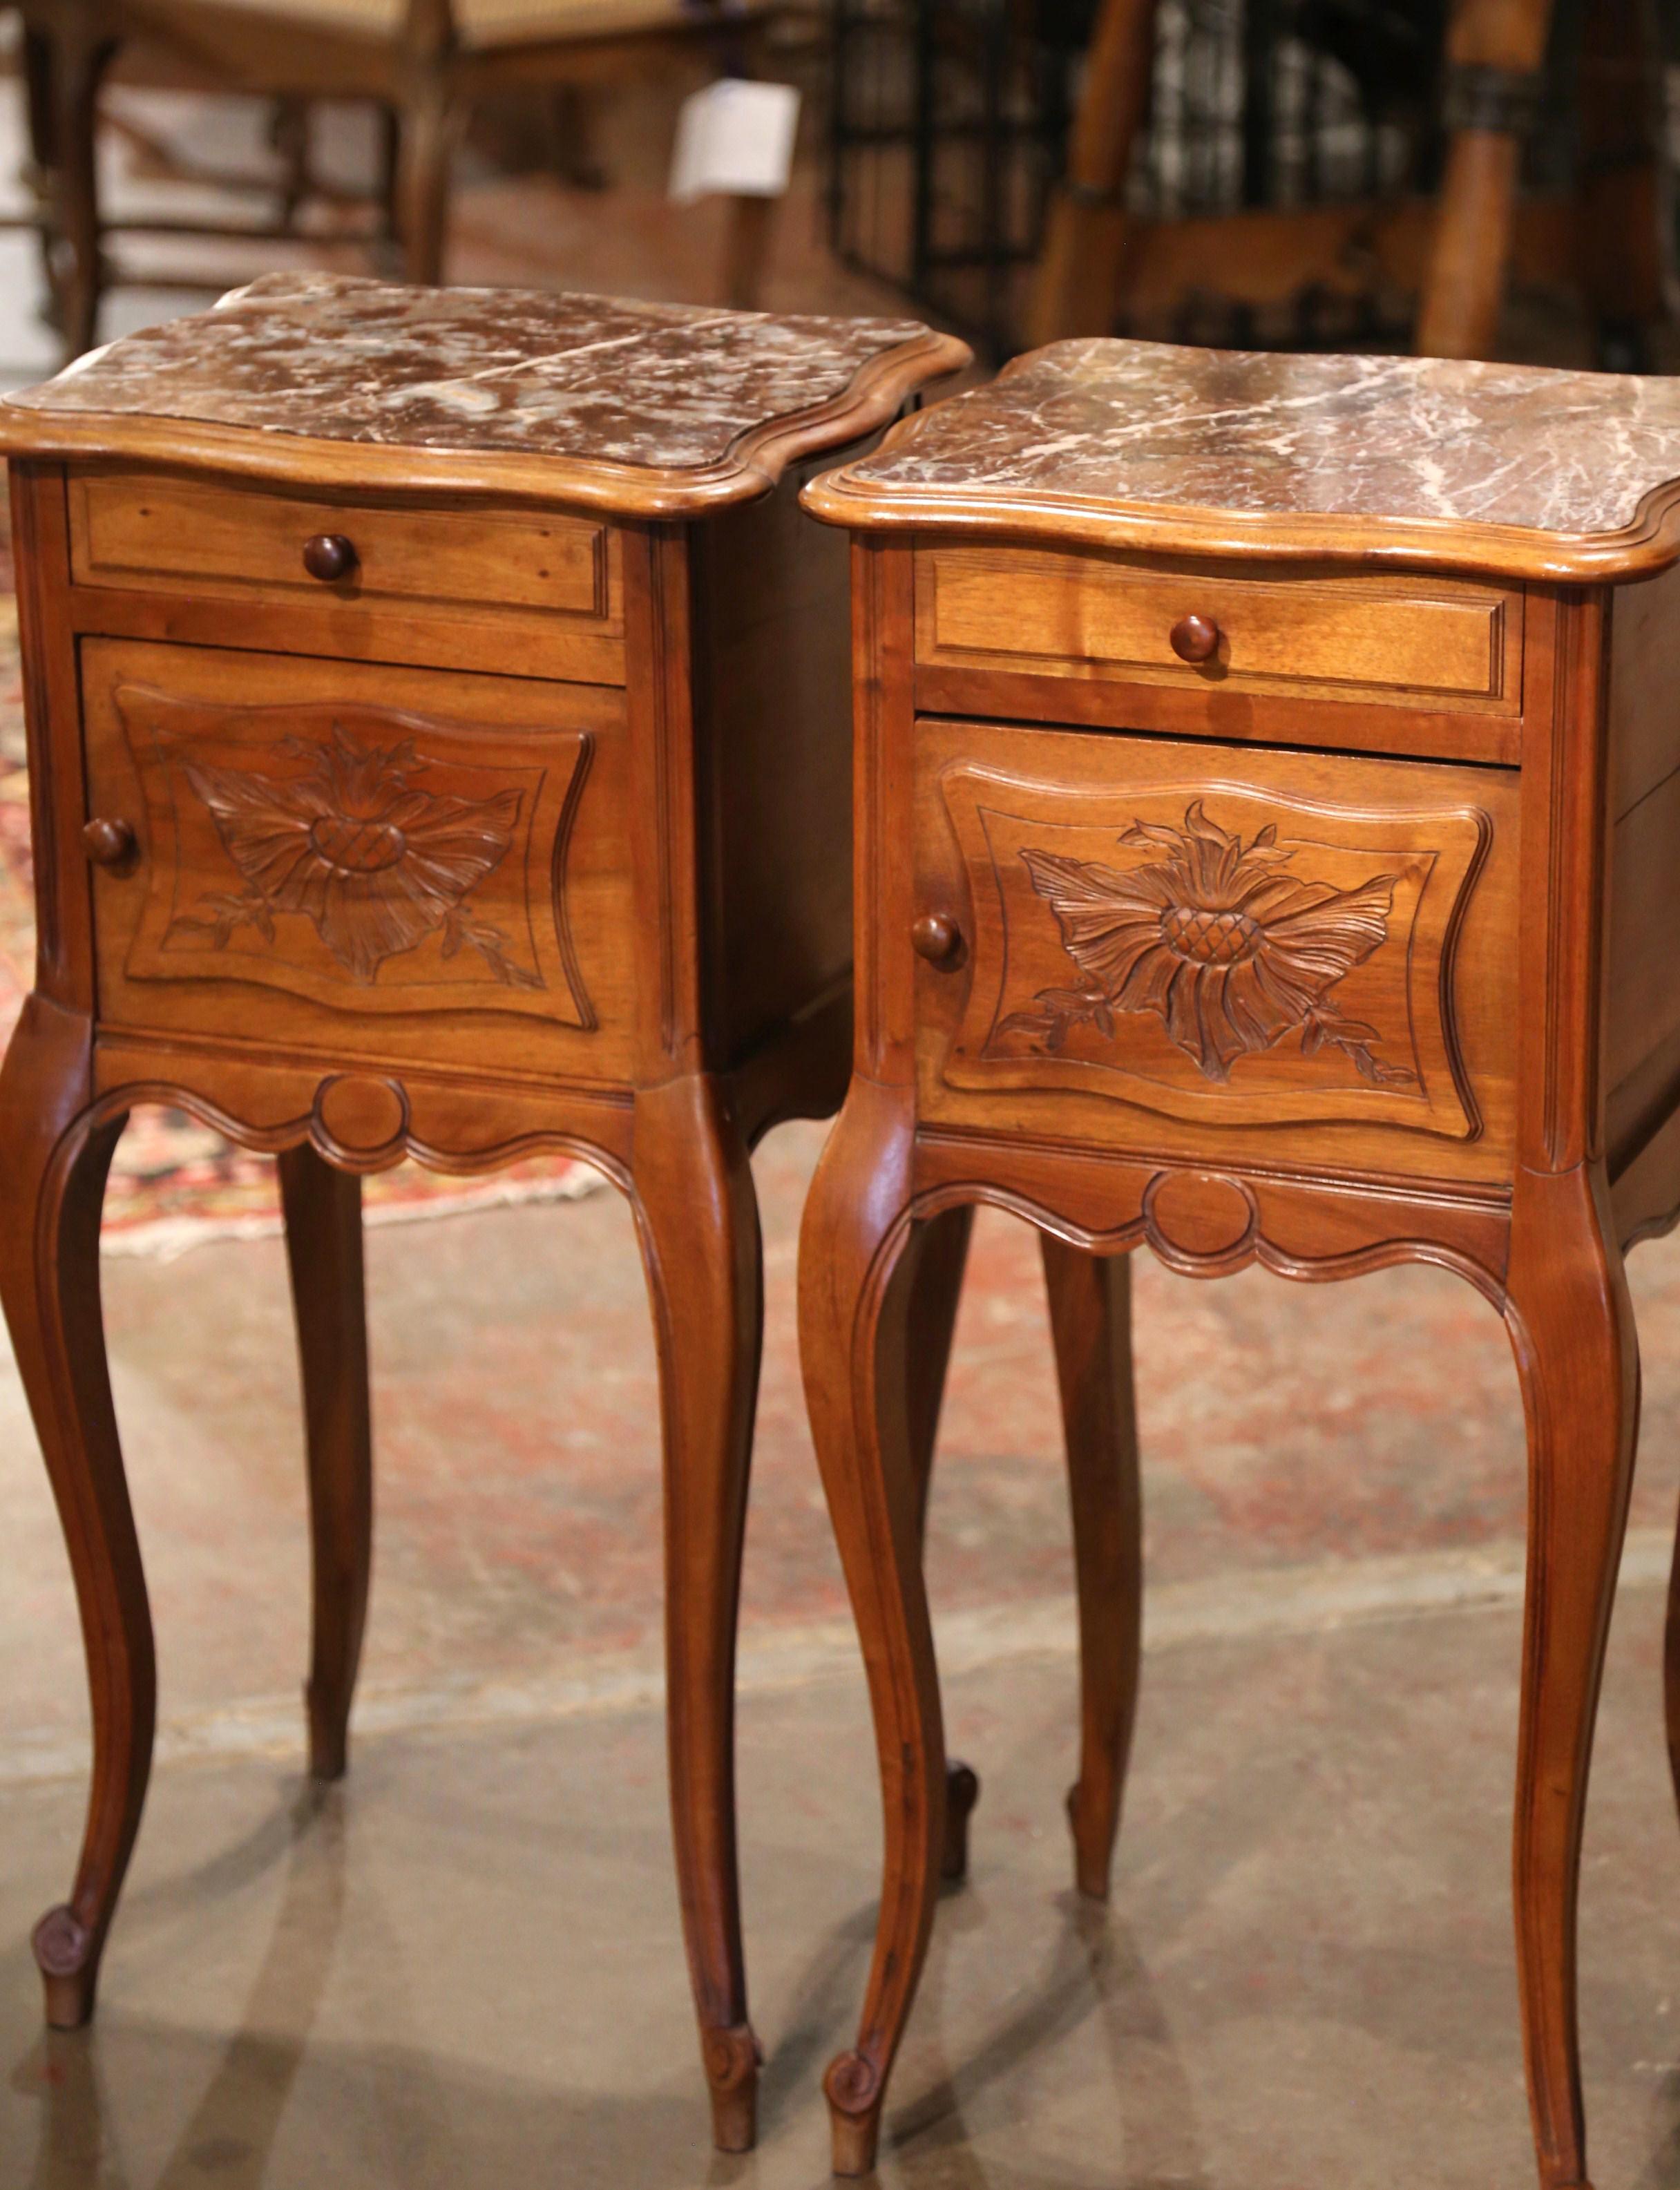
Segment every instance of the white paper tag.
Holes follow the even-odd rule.
[[[789,184],[801,94],[795,87],[726,77],[688,97],[679,112],[670,179],[670,196],[681,202],[713,193],[771,197],[785,194]]]

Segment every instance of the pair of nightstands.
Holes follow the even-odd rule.
[[[285,281],[113,351],[8,411],[29,658],[43,972],[0,1081],[1,1286],[73,1551],[94,1680],[97,1762],[88,1837],[72,1901],[37,1934],[54,2020],[83,2016],[144,1791],[151,1709],[150,1636],[103,1364],[94,1261],[103,1166],[128,1106],[166,1096],[283,1160],[304,1358],[316,1549],[314,1758],[338,1769],[368,1567],[368,1463],[355,1176],[404,1155],[468,1170],[548,1145],[588,1154],[638,1207],[666,1377],[673,1792],[685,1917],[720,2142],[750,2140],[753,2079],[735,1889],[729,1690],[759,1303],[748,1146],[774,1119],[835,1107],[854,996],[853,1080],[807,1211],[801,1334],[814,1427],[869,1666],[885,1793],[887,1875],[863,2025],[828,2079],[840,2170],[866,2169],[942,1876],[961,1871],[973,1779],[945,1762],[920,1552],[934,1421],[973,1205],[1011,1208],[1044,1232],[1074,1495],[1083,1677],[1082,1762],[1070,1803],[1080,1885],[1105,1892],[1136,1699],[1141,1579],[1126,1252],[1144,1241],[1176,1269],[1332,1278],[1413,1257],[1459,1270],[1506,1313],[1530,1420],[1533,1515],[1516,1846],[1519,1960],[1541,2175],[1547,2190],[1585,2183],[1574,1982],[1575,1901],[1587,1754],[1632,1456],[1637,1365],[1620,1252],[1680,1208],[1680,978],[1673,959],[1680,733],[1664,701],[1680,628],[1680,400],[1659,383],[1377,360],[1272,360],[1102,343],[1059,345],[806,489],[808,507],[854,535],[850,678],[837,539],[796,513],[801,457],[865,435],[961,351],[920,331]],[[855,686],[855,805],[848,808],[843,713]]]

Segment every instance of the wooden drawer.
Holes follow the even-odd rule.
[[[581,648],[578,672],[593,681],[623,681],[621,560],[616,533],[598,521],[564,514],[404,508],[365,502],[347,505],[133,471],[72,474],[69,481],[71,572],[77,585],[303,610],[328,616],[349,638],[384,616],[431,617],[542,631]],[[321,535],[349,540],[355,560],[345,577],[327,582],[308,573],[302,559],[305,542]]]
[[[962,939],[946,958],[917,969],[918,1112],[928,1123],[1221,1158],[1378,1166],[1448,1177],[1508,1178],[1514,1141],[1518,781],[1513,771],[927,721],[917,725],[917,914],[951,919]]]
[[[616,1081],[629,1076],[633,1058],[633,920],[623,695],[618,691],[95,638],[81,648],[91,814],[133,831],[133,855],[94,874],[97,1011],[105,1026],[330,1052]]]
[[[1521,705],[1522,594],[1474,582],[1274,566],[1274,576],[1235,576],[1228,564],[1139,562],[1111,554],[939,544],[917,551],[917,658],[928,667],[1010,672],[1075,679],[1111,679],[1257,694],[1291,691],[1307,696],[1518,713]],[[1170,638],[1181,620],[1195,615],[1217,627],[1217,652],[1200,665],[1182,661]]]

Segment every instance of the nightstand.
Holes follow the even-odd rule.
[[[853,1086],[809,1202],[801,1256],[802,1351],[820,1454],[870,1668],[885,1789],[887,1885],[858,2045],[829,2072],[837,2169],[866,2170],[932,1919],[944,1822],[939,1703],[918,1555],[919,1478],[900,1427],[903,1278],[952,1213],[986,1201],[1027,1217],[1084,1297],[1084,1354],[1060,1365],[1121,1452],[1130,1429],[1123,1257],[1142,1243],[1177,1271],[1212,1278],[1251,1263],[1314,1281],[1420,1259],[1459,1272],[1503,1313],[1514,1345],[1530,1427],[1532,1511],[1515,1844],[1518,1964],[1536,2143],[1545,2190],[1586,2182],[1574,1979],[1575,1900],[1587,1761],[1632,1465],[1638,1368],[1621,1255],[1680,1211],[1680,391],[1671,383],[1408,360],[1264,357],[1095,341],[1057,344],[892,434],[879,451],[816,482],[806,506],[854,536],[858,1026]],[[1081,1885],[1105,1883],[1137,1665],[1137,1502],[1105,1584],[1081,1564],[1087,1757],[1073,1805]],[[1106,1750],[1091,1739],[1093,1660],[1109,1669]],[[1680,1737],[1680,1652],[1670,1638],[1670,1728]]]
[[[339,278],[269,276],[203,315],[130,338],[0,408],[0,445],[10,455],[34,806],[40,969],[0,1079],[0,1290],[69,1540],[91,1670],[95,1765],[86,1839],[71,1896],[35,1932],[52,2023],[85,2020],[145,1789],[154,1722],[153,1638],[105,1365],[96,1262],[103,1181],[128,1111],[169,1102],[280,1161],[304,1369],[315,1575],[309,1710],[313,1769],[341,1773],[368,1584],[372,1498],[358,1177],[409,1156],[468,1173],[544,1149],[587,1156],[631,1199],[647,1268],[664,1393],[672,1791],[681,1895],[718,2142],[751,2144],[757,2068],[741,1956],[732,1786],[733,1636],[760,1330],[759,1234],[746,1151],[772,1122],[838,1104],[850,1018],[845,546],[797,511],[813,456],[866,438],[967,351],[912,323],[805,320],[514,292],[419,290]]]

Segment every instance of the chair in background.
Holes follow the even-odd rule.
[[[1144,224],[1129,217],[1127,196],[1134,152],[1147,123],[1160,0],[1100,0],[1063,179],[1053,197],[1026,328],[1029,344],[1110,331],[1129,308],[1159,304],[1200,283],[1254,298],[1345,284],[1354,259],[1421,298],[1415,342],[1422,354],[1469,359],[1490,355],[1513,258],[1533,273],[1574,272],[1593,304],[1605,363],[1638,364],[1644,335],[1666,315],[1672,233],[1663,141],[1661,43],[1656,0],[1584,0],[1575,119],[1580,142],[1577,187],[1569,198],[1520,207],[1518,191],[1524,145],[1541,115],[1547,43],[1558,0],[1452,0],[1447,16],[1443,121],[1449,143],[1439,196],[1321,208],[1244,211],[1219,220]]]
[[[33,164],[41,184],[43,232],[57,317],[70,356],[92,345],[105,275],[95,152],[101,80],[118,48],[134,43],[195,82],[291,104],[323,99],[366,99],[389,116],[391,212],[406,279],[432,284],[442,279],[453,150],[474,103],[509,88],[534,86],[576,93],[691,65],[697,54],[737,71],[748,65],[775,0],[22,0]],[[735,199],[722,287],[730,304],[754,304],[768,237],[767,201]],[[237,230],[246,235],[291,234],[283,219],[271,228]]]

